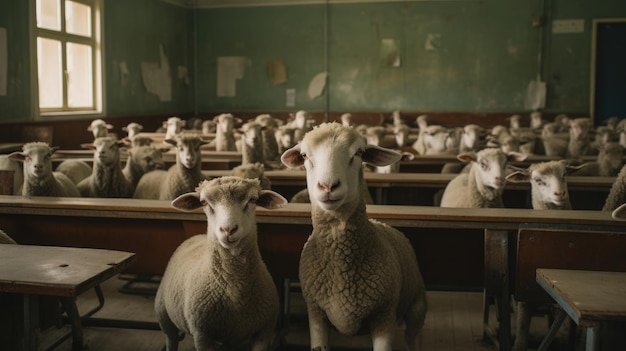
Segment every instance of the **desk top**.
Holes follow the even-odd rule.
[[[601,320],[626,320],[626,272],[613,272],[546,269],[539,268],[537,272],[536,280],[561,306],[576,323],[582,326],[586,326]]]
[[[132,263],[135,257],[134,253],[110,250],[81,248],[46,246],[0,244],[0,291],[4,292],[69,297],[75,297],[118,273]]]

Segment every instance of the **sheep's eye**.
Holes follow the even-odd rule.
[[[480,166],[483,170],[487,170],[488,168],[488,164],[486,162],[482,161],[480,162]]]
[[[537,177],[538,178],[534,178],[534,181],[540,186],[544,186],[545,184],[545,183],[542,179]]]
[[[244,211],[245,211],[249,210],[252,205],[255,205],[258,199],[259,198],[254,197],[250,199],[249,200],[244,207]]]

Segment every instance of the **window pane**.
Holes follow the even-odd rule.
[[[93,88],[92,51],[91,46],[73,43],[67,43],[67,59],[68,81],[68,106],[73,108],[78,107],[93,107]]]
[[[89,37],[91,36],[91,7],[83,4],[72,1],[66,1],[65,18],[66,16],[66,31],[69,33]]]
[[[61,30],[60,5],[60,0],[37,0],[37,27],[42,28],[59,31]]]
[[[59,41],[43,38],[37,38],[38,50],[38,65],[39,87],[39,102],[40,108],[59,108],[63,107],[63,96],[61,46],[61,42]]]

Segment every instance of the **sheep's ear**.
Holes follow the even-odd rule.
[[[363,148],[363,152],[361,156],[363,161],[368,163],[374,166],[386,166],[398,162],[402,158],[402,154],[393,150],[381,147],[374,145],[367,145]]]
[[[472,152],[467,152],[469,153],[463,153],[458,155],[457,158],[459,160],[466,163],[470,163],[477,160],[477,156],[476,153]]]
[[[9,153],[8,157],[13,160],[21,162],[25,160],[26,156],[26,154],[22,152],[14,152],[10,154]]]
[[[415,159],[415,155],[409,152],[402,152],[400,161],[408,161],[413,160]]]
[[[96,146],[90,143],[82,143],[81,146],[82,148],[87,149],[96,150]]]
[[[255,204],[268,209],[273,209],[280,208],[284,207],[288,202],[283,196],[273,191],[269,190],[263,190],[259,193],[259,197]]]
[[[109,123],[105,124],[106,128],[106,129],[111,130],[115,127],[111,124],[107,124]]]
[[[189,212],[193,211],[204,206],[200,200],[200,192],[191,192],[189,193],[183,194],[174,199],[171,203],[172,206],[177,209],[182,211]]]
[[[565,167],[566,172],[564,173],[567,175],[574,173],[576,171],[586,167],[588,165],[586,164],[577,164],[579,165],[573,164],[569,164],[568,162]]]
[[[612,212],[612,218],[618,220],[626,220],[626,204],[623,204],[618,207]]]
[[[507,155],[507,160],[510,161],[520,162],[525,160],[527,157],[527,155],[517,152],[509,152]]]
[[[506,180],[516,183],[528,181],[530,176],[529,175],[526,171],[517,170],[506,176]]]
[[[293,147],[285,151],[281,156],[281,162],[286,166],[292,168],[302,166],[304,163],[304,158],[301,154],[300,144],[298,144]]]

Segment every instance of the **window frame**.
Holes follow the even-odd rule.
[[[44,119],[48,120],[55,117],[92,118],[104,115],[104,76],[103,53],[104,49],[102,37],[103,7],[103,0],[70,0],[91,7],[91,38],[66,32],[65,7],[65,0],[60,0],[61,6],[60,10],[61,24],[61,30],[59,31],[38,27],[37,18],[37,0],[30,0],[30,43],[31,53],[30,57],[31,73],[31,100],[32,110],[36,119]],[[63,90],[63,107],[57,108],[41,108],[39,98],[38,37],[57,40],[61,43],[62,78]],[[69,107],[68,101],[67,62],[67,42],[90,46],[92,50],[91,58],[92,70],[93,98],[93,107]]]

